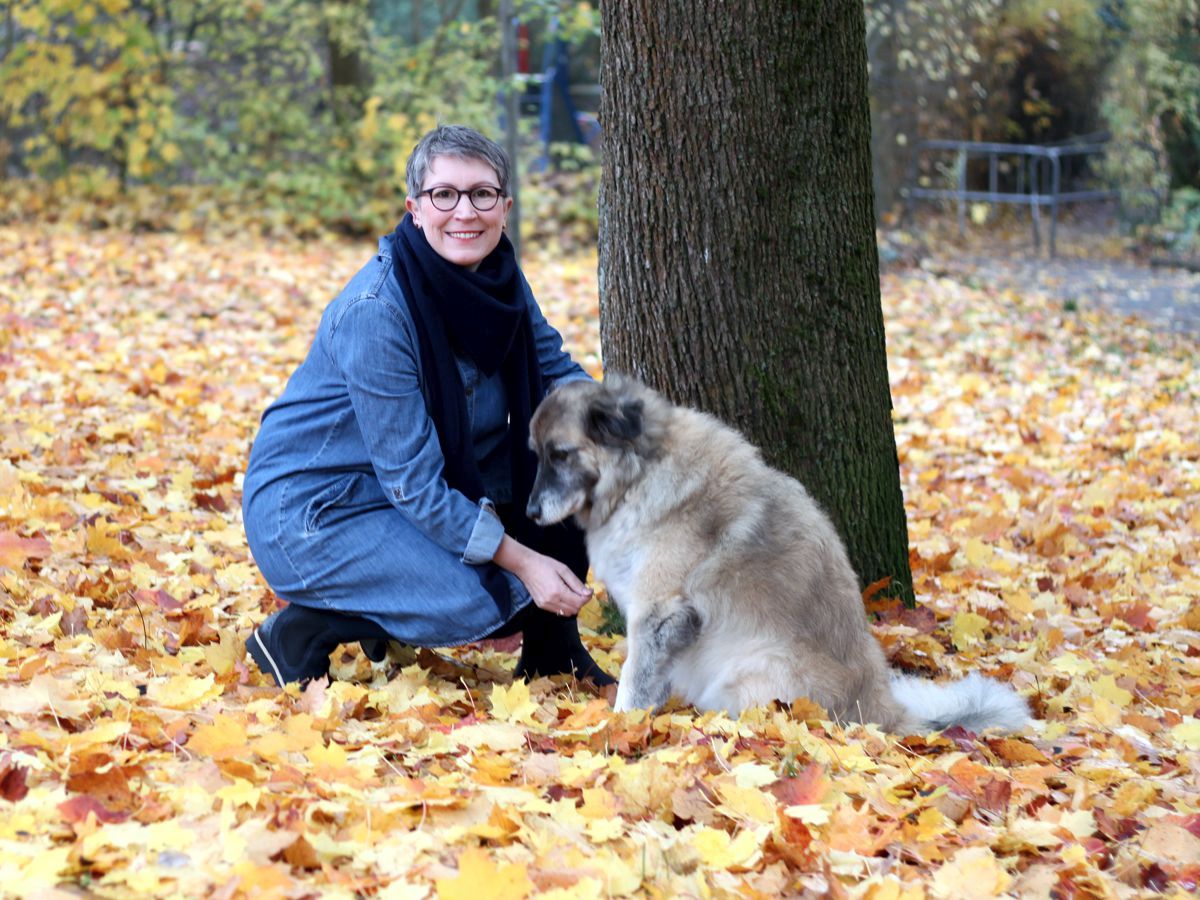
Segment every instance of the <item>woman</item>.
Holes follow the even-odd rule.
[[[252,658],[280,684],[327,675],[330,652],[341,642],[360,641],[370,657],[381,660],[388,639],[420,646],[445,646],[525,632],[518,676],[568,672],[612,684],[580,642],[575,615],[590,598],[582,536],[573,528],[538,529],[523,514],[537,464],[528,448],[528,421],[539,400],[557,383],[589,377],[561,348],[561,338],[542,316],[503,232],[512,201],[508,194],[509,163],[500,147],[471,128],[443,125],[422,137],[407,162],[408,213],[370,261],[326,308],[308,355],[263,417],[245,476],[243,510],[250,550],[272,589],[290,604],[258,626],[247,643]]]

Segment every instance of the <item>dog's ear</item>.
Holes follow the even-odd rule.
[[[610,394],[602,394],[594,399],[589,405],[585,421],[585,427],[588,438],[598,444],[613,446],[629,445],[643,433],[643,402],[639,399],[622,399]]]

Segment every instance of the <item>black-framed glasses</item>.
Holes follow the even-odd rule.
[[[450,186],[441,186],[421,191],[420,195],[428,194],[435,208],[441,211],[451,211],[456,209],[463,194],[467,195],[473,207],[479,211],[488,211],[494,208],[503,194],[498,187],[483,185],[472,188],[464,192]]]

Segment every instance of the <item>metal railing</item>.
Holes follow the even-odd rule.
[[[906,216],[911,216],[913,202],[919,200],[953,200],[957,202],[957,214],[960,234],[965,233],[967,203],[972,202],[1003,203],[1029,206],[1035,248],[1040,250],[1042,209],[1048,206],[1050,215],[1049,252],[1052,258],[1055,254],[1059,206],[1064,203],[1110,199],[1118,195],[1118,191],[1106,189],[1077,189],[1064,184],[1064,164],[1077,158],[1101,155],[1105,149],[1105,140],[1085,140],[1054,145],[1013,144],[951,140],[928,140],[918,143],[910,160],[908,182],[903,190]],[[934,188],[921,186],[918,181],[922,156],[927,153],[948,151],[955,153],[954,171],[957,183],[956,187]],[[968,163],[972,157],[985,157],[989,160],[987,190],[968,188]],[[1000,175],[1001,160],[1005,160],[1006,189],[1001,189]]]

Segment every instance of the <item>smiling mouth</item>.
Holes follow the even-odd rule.
[[[460,231],[458,232],[447,232],[448,236],[458,239],[465,240],[473,239],[479,236],[484,232],[480,231]]]

